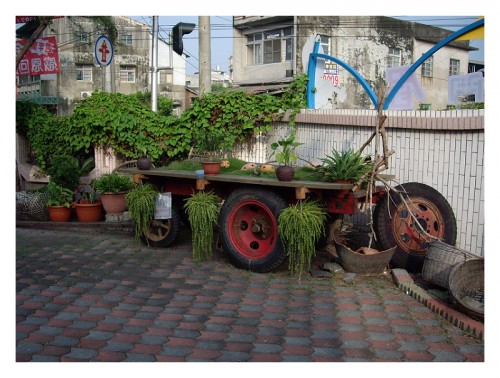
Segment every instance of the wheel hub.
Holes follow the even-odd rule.
[[[426,253],[430,239],[429,235],[438,238],[442,238],[444,231],[444,223],[436,206],[425,199],[412,199],[408,206],[415,217],[414,219],[404,204],[400,204],[396,213],[397,217],[394,222],[394,233],[399,245],[408,252],[419,255]]]

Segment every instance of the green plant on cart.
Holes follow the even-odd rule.
[[[324,227],[326,219],[326,212],[322,205],[316,201],[308,200],[300,200],[295,204],[293,204],[283,210],[278,218],[278,231],[283,242],[288,259],[289,268],[291,275],[301,278],[302,273],[310,269],[311,263],[316,251],[316,244],[321,236],[325,233]]]
[[[135,228],[135,236],[137,240],[148,231],[151,222],[154,218],[155,205],[158,191],[153,185],[146,183],[147,184],[137,185],[126,194],[126,201],[128,208],[128,210],[134,222]]]
[[[288,138],[284,138],[278,141],[271,144],[271,148],[273,151],[271,157],[276,153],[276,161],[281,165],[290,166],[296,163],[297,159],[297,156],[295,152],[296,147],[305,144],[303,143],[295,141],[295,133],[292,133]]]
[[[327,182],[346,181],[354,183],[357,183],[365,178],[372,168],[373,164],[370,160],[369,156],[364,156],[361,151],[355,152],[352,148],[340,152],[334,149],[333,149],[331,155],[327,155],[325,159],[322,159],[323,165],[317,168],[317,172],[322,176],[322,180]]]
[[[212,192],[198,191],[200,192],[194,193],[186,199],[184,204],[192,230],[193,246],[193,260],[196,262],[202,262],[208,260],[212,255],[212,250],[214,235],[213,229],[219,220],[220,206],[218,197]]]

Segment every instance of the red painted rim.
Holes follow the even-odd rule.
[[[260,259],[268,255],[276,245],[278,238],[278,232],[277,223],[274,215],[269,208],[260,202],[253,200],[241,202],[231,210],[228,220],[228,235],[231,243],[238,251],[242,255],[249,259]]]
[[[164,219],[160,220],[152,220],[149,228],[145,235],[147,239],[156,242],[160,241],[164,239],[169,235],[171,228],[171,219]]]
[[[393,231],[397,244],[406,251],[412,254],[421,255],[425,254],[428,249],[429,237],[422,233],[420,228],[410,214],[405,206],[402,202],[398,207],[392,220]],[[445,231],[444,221],[439,210],[434,203],[422,198],[412,198],[411,202],[409,206],[418,222],[429,235],[442,239]]]

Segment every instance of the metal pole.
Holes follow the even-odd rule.
[[[211,60],[210,29],[210,16],[199,16],[199,52],[200,90],[200,95],[211,92]]]
[[[152,54],[151,80],[151,107],[152,111],[157,112],[158,80],[158,33],[159,29],[158,24],[158,16],[153,16],[153,23]]]

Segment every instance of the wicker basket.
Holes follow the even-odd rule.
[[[449,277],[452,270],[458,263],[472,259],[477,259],[478,256],[466,251],[457,248],[437,240],[432,242],[425,257],[422,272],[423,279],[436,284],[444,288],[449,289]]]
[[[464,261],[456,265],[451,272],[449,279],[450,292],[459,310],[477,320],[484,320],[484,259],[481,258]]]

